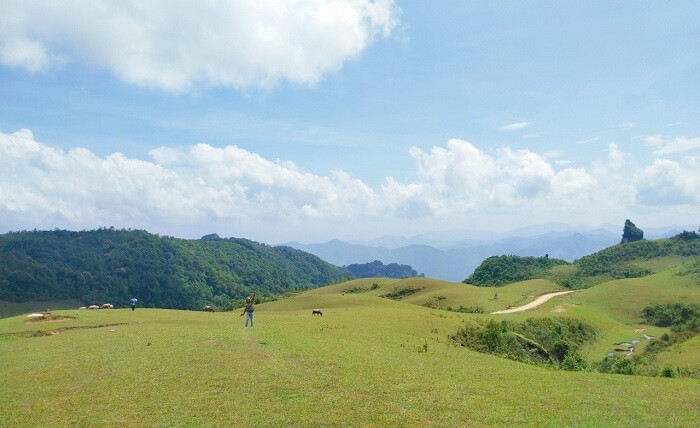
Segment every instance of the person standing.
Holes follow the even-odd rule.
[[[249,320],[251,328],[253,325],[254,306],[255,292],[253,292],[253,295],[246,298],[246,300],[243,313],[241,313],[241,316],[245,314],[246,316],[245,325],[247,328]]]
[[[137,303],[138,301],[138,299],[134,297],[132,297],[129,302],[130,302],[130,304],[132,311],[134,311]]]

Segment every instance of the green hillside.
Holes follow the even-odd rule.
[[[129,298],[136,296],[142,306],[181,309],[198,309],[209,303],[221,308],[231,306],[233,300],[242,298],[253,289],[264,295],[276,295],[292,290],[308,289],[339,280],[348,276],[344,270],[323,261],[317,257],[289,247],[274,247],[243,239],[221,239],[212,234],[201,240],[189,240],[160,236],[137,230],[99,229],[101,230],[75,232],[62,230],[19,232],[0,235],[0,301],[13,302],[72,300],[87,305],[109,302],[117,306],[126,306]]]
[[[527,364],[469,350],[449,338],[462,327],[480,322],[568,317],[583,320],[601,331],[595,342],[582,351],[589,360],[602,360],[614,342],[631,339],[638,329],[657,336],[670,330],[643,324],[639,312],[649,303],[662,300],[700,302],[700,286],[678,265],[649,277],[614,281],[554,299],[533,310],[505,315],[476,314],[454,311],[460,306],[482,306],[489,310],[532,301],[537,295],[562,288],[542,279],[501,286],[496,300],[492,289],[420,278],[355,280],[298,293],[256,307],[254,328],[246,327],[236,311],[211,313],[154,309],[83,311],[54,311],[52,322],[30,322],[23,316],[0,320],[0,426],[248,426],[427,427],[462,426],[695,426],[700,416],[698,379],[615,375],[588,371],[562,371],[551,366]],[[699,354],[692,350],[684,357],[696,365]],[[323,316],[311,315],[314,308],[321,308]]]
[[[490,257],[484,261],[464,283],[482,286],[500,286],[509,283],[531,279],[547,279],[569,289],[578,289],[585,288],[615,279],[643,277],[662,270],[687,259],[695,259],[700,257],[700,236],[694,232],[684,232],[672,238],[655,240],[639,240],[616,245],[584,257],[570,264],[565,261],[543,257],[523,257],[508,255]]]

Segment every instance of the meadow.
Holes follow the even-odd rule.
[[[697,379],[630,376],[556,370],[473,352],[452,343],[447,337],[472,319],[522,319],[533,316],[575,316],[585,318],[605,331],[598,341],[586,351],[586,356],[602,358],[613,341],[627,339],[641,329],[658,335],[663,329],[641,325],[637,313],[639,306],[662,295],[700,302],[700,287],[690,279],[685,283],[669,269],[645,279],[615,281],[554,299],[531,311],[501,316],[450,311],[446,308],[483,306],[488,312],[532,300],[535,296],[561,288],[546,280],[525,281],[496,289],[475,287],[421,278],[399,280],[377,279],[357,280],[312,290],[256,306],[255,326],[246,328],[239,311],[211,313],[157,309],[73,310],[53,311],[54,320],[30,323],[25,316],[0,319],[0,426],[153,426],[166,427],[231,426],[290,427],[325,426],[351,427],[462,426],[696,426],[700,418],[700,383]],[[697,340],[670,356],[698,365]],[[397,300],[379,297],[406,289],[414,290]],[[323,316],[311,316],[313,308],[323,309]],[[616,299],[622,293],[635,298]]]

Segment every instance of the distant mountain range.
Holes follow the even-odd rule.
[[[393,263],[409,265],[419,273],[431,278],[453,281],[461,281],[468,277],[484,259],[496,255],[539,256],[546,255],[571,262],[620,242],[623,226],[604,225],[595,228],[585,227],[575,227],[559,223],[550,223],[501,233],[482,231],[454,231],[438,234],[407,237],[387,236],[367,242],[346,242],[336,239],[323,243],[303,244],[295,241],[284,244],[312,254],[332,264],[341,266],[378,260],[386,264]],[[656,228],[645,231],[645,238],[651,239],[669,237],[685,230],[696,230],[695,226],[671,226],[666,228]]]

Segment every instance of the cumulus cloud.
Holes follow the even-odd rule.
[[[637,186],[637,197],[640,204],[653,206],[664,205],[697,204],[700,200],[697,190],[700,185],[700,170],[694,165],[685,166],[677,162],[658,158],[654,163],[636,174],[635,178]]]
[[[506,125],[499,129],[502,131],[513,131],[523,129],[529,126],[529,123],[525,122],[516,122],[518,123],[514,123],[507,125]]]
[[[653,136],[648,136],[643,139],[647,144],[647,146],[654,147],[655,149],[654,153],[661,155],[678,153],[693,150],[700,149],[700,137],[691,138],[681,137],[672,140],[666,139],[660,135]]]
[[[404,185],[392,183],[392,193],[405,196],[401,203],[429,207],[432,214],[449,214],[457,212],[472,212],[476,210],[511,208],[533,203],[540,203],[551,198],[562,198],[560,202],[573,201],[590,192],[596,181],[585,170],[568,168],[557,171],[544,156],[525,150],[513,150],[507,147],[498,149],[493,153],[486,153],[467,141],[453,139],[448,142],[447,147],[433,147],[428,153],[414,146],[409,152],[416,161],[419,183]]]
[[[340,219],[355,215],[377,214],[377,196],[372,189],[341,171],[325,177],[301,171],[291,162],[271,161],[235,146],[216,148],[203,144],[182,148],[161,148],[151,152],[154,162],[130,159],[117,152],[102,159],[86,149],[79,148],[63,151],[35,141],[30,131],[24,130],[11,135],[0,134],[0,212],[5,219],[17,223],[30,222],[36,217],[57,219],[62,224],[96,227],[109,222],[119,224],[189,224],[214,220],[231,221],[257,219],[292,222],[309,217]]]
[[[639,168],[614,144],[609,145],[606,158],[586,167],[574,168],[550,159],[547,155],[506,147],[485,151],[467,141],[454,139],[426,150],[412,146],[408,154],[415,161],[415,178],[404,183],[390,177],[376,189],[344,171],[337,170],[325,176],[302,170],[290,161],[268,159],[237,146],[215,147],[205,144],[182,147],[161,147],[150,152],[150,160],[131,159],[117,152],[101,158],[83,147],[65,151],[37,141],[30,130],[21,130],[11,135],[0,133],[0,218],[5,229],[58,228],[81,229],[112,225],[162,232],[179,228],[209,231],[243,225],[260,230],[319,229],[321,225],[336,230],[368,224],[404,224],[408,221],[464,216],[508,215],[519,219],[526,213],[539,219],[600,219],[606,213],[618,217],[640,207],[660,210],[669,206],[685,206],[694,211],[700,201],[696,189],[700,187],[700,159],[688,156],[680,162],[658,159],[648,166]]]
[[[104,68],[125,82],[177,92],[187,91],[197,86],[222,86],[239,88],[269,87],[280,81],[309,84],[319,81],[325,73],[336,71],[348,60],[360,54],[378,37],[387,37],[397,24],[399,11],[392,0],[250,0],[194,2],[174,2],[169,0],[137,1],[118,1],[100,0],[61,2],[40,2],[28,0],[0,3],[0,64],[38,72],[71,61]]]

